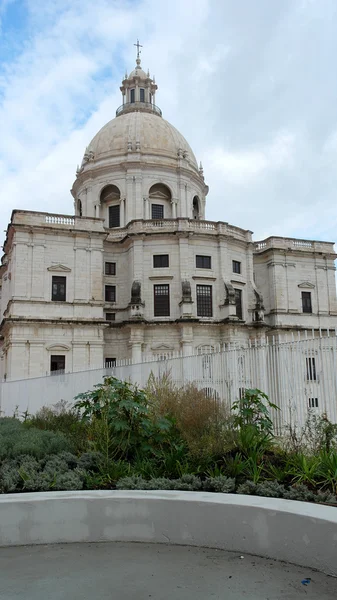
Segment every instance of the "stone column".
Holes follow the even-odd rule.
[[[126,178],[126,201],[128,208],[128,220],[130,221],[136,218],[135,205],[133,195],[133,176],[129,174],[128,174]]]
[[[120,202],[120,225],[121,227],[125,227],[126,223],[125,222],[125,204],[124,199],[121,199]]]

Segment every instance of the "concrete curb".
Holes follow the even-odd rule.
[[[0,495],[0,546],[84,542],[123,541],[164,543],[210,547],[252,554],[313,568],[337,577],[337,508],[287,500],[239,495],[165,491],[81,491],[75,492],[54,492]]]

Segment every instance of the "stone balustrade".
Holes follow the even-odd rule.
[[[99,231],[104,232],[104,220],[87,217],[77,217],[73,215],[53,214],[42,212],[17,210],[13,211],[12,222],[15,225],[24,225],[62,229],[92,231]]]
[[[116,241],[123,239],[127,235],[132,235],[141,233],[154,232],[168,233],[177,232],[188,232],[201,234],[224,235],[236,238],[247,242],[251,242],[251,232],[222,222],[216,222],[201,220],[193,220],[186,218],[180,218],[176,219],[150,220],[132,220],[126,227],[110,230],[109,236],[109,240]]]
[[[270,237],[254,243],[254,252],[259,253],[271,249],[293,250],[294,251],[298,250],[311,252],[334,253],[334,244],[331,242],[324,242],[308,240],[277,237]]]

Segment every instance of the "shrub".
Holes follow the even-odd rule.
[[[116,488],[121,490],[125,489],[130,490],[170,490],[193,491],[199,491],[202,485],[201,480],[193,475],[187,475],[187,474],[177,479],[155,478],[148,481],[139,476],[134,476],[122,478],[116,483]]]
[[[25,422],[25,426],[29,428],[31,427],[42,430],[62,432],[66,437],[70,438],[73,447],[76,452],[80,453],[84,451],[88,448],[88,433],[86,424],[81,419],[79,414],[73,407],[69,407],[66,402],[61,401],[52,407],[43,407],[33,416],[29,416]]]
[[[211,492],[229,493],[233,493],[235,490],[235,479],[220,475],[216,477],[207,477],[204,481],[202,485],[203,490]]]
[[[44,431],[33,428],[26,429],[23,423],[14,418],[5,418],[0,420],[0,459],[11,458],[15,458],[21,455],[29,455],[39,459],[50,454],[57,454],[64,451],[70,451],[73,449],[71,441],[62,433],[50,431]]]
[[[99,471],[103,463],[103,455],[98,452],[86,452],[81,455],[78,460],[78,464],[79,468],[86,471],[95,472]]]
[[[175,386],[168,373],[162,377],[156,378],[151,374],[146,387],[146,392],[148,396],[151,410],[153,414],[168,417],[175,423],[181,435],[187,444],[190,454],[199,458],[214,456],[219,456],[229,447],[233,447],[233,439],[230,414],[224,402],[207,396],[204,391],[198,389],[192,382],[182,387]]]
[[[337,425],[330,422],[326,414],[317,415],[310,411],[303,427],[299,427],[291,421],[285,428],[285,433],[282,439],[282,443],[286,450],[293,453],[304,452],[310,453],[315,455],[321,451],[329,452],[333,450],[337,451]]]
[[[31,456],[21,456],[14,459],[6,459],[2,464],[0,468],[0,493],[40,491],[82,489],[86,472],[76,467],[76,456],[74,461],[68,452],[62,455],[52,455],[46,458],[39,460]]]

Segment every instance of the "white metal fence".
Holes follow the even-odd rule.
[[[201,389],[205,389],[209,395],[214,395],[229,405],[241,395],[246,388],[258,388],[268,394],[270,400],[282,409],[273,416],[277,430],[290,421],[303,425],[310,410],[318,414],[326,413],[330,420],[337,423],[337,336],[329,336],[286,341],[275,341],[264,343],[256,342],[244,347],[234,344],[229,344],[217,349],[204,349],[203,353],[186,357],[180,356],[163,356],[149,359],[139,364],[131,364],[127,360],[110,367],[24,380],[4,382],[0,384],[0,408],[2,416],[12,416],[14,412],[21,414],[27,411],[32,414],[45,405],[51,406],[61,400],[72,402],[77,394],[90,390],[94,385],[102,382],[105,375],[112,375],[123,380],[129,380],[141,386],[145,385],[151,373],[157,378],[168,372],[173,380],[178,386],[192,381]]]

